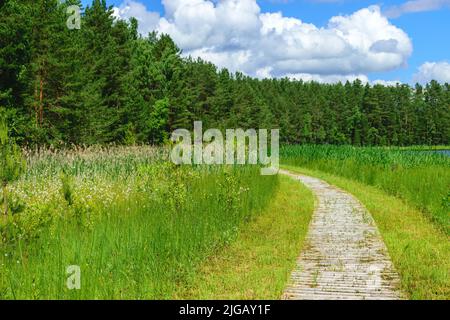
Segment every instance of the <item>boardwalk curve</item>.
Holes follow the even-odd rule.
[[[288,300],[401,300],[403,296],[399,289],[400,281],[399,277],[393,266],[386,247],[370,214],[358,200],[348,193],[333,186],[317,178],[296,174],[281,170],[280,172],[300,181],[313,191],[317,199],[317,205],[310,224],[305,245],[282,298]]]

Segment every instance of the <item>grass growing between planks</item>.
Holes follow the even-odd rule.
[[[287,170],[320,178],[351,193],[362,202],[372,215],[384,240],[394,264],[401,277],[402,290],[412,299],[450,299],[450,243],[446,234],[428,219],[419,211],[398,198],[391,196],[376,188],[365,184],[330,174],[291,166],[284,166]]]
[[[257,216],[248,224],[241,229],[236,240],[223,250],[210,258],[202,264],[199,271],[189,280],[187,285],[181,284],[175,297],[187,299],[279,299],[289,279],[290,274],[295,266],[296,260],[302,248],[314,207],[314,199],[312,193],[297,181],[280,175],[280,184],[275,196],[261,214]]]

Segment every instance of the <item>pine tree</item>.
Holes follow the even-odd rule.
[[[217,127],[223,130],[231,127],[256,128],[280,128],[282,143],[318,143],[371,145],[448,144],[450,137],[449,87],[433,81],[424,87],[417,85],[414,89],[405,84],[391,87],[365,85],[360,81],[332,84],[297,81],[285,78],[259,80],[238,73],[232,74],[227,69],[218,70],[212,63],[184,56],[170,36],[153,32],[145,36],[139,35],[137,20],[123,21],[114,19],[112,8],[107,6],[105,0],[94,0],[82,13],[81,30],[69,30],[66,25],[68,5],[81,5],[81,0],[8,0],[0,2],[0,104],[6,107],[6,116],[11,128],[11,134],[21,144],[106,144],[111,142],[128,144],[141,143],[163,143],[171,131],[180,128],[192,129],[193,121],[201,119],[206,127]]]
[[[12,125],[11,133],[21,144],[30,144],[33,136],[31,115],[24,101],[32,75],[30,65],[30,57],[31,51],[30,40],[32,29],[32,24],[30,19],[24,18],[30,16],[32,8],[29,1],[9,0],[0,3],[0,104],[6,108],[7,117]]]

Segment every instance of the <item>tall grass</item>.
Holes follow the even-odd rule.
[[[447,155],[429,152],[412,151],[397,149],[373,148],[360,148],[348,146],[286,146],[281,149],[281,156],[283,164],[298,166],[334,174],[359,181],[369,185],[375,186],[390,194],[401,198],[418,208],[447,233],[450,234],[450,159]]]
[[[240,226],[263,208],[275,189],[278,181],[276,176],[260,176],[259,168],[251,166],[228,166],[206,167],[175,166],[164,161],[160,152],[149,149],[136,149],[121,148],[113,150],[80,150],[76,152],[30,155],[30,169],[26,176],[14,186],[14,192],[26,207],[7,224],[1,225],[2,241],[0,248],[0,298],[7,299],[163,299],[171,297],[177,286],[182,285],[187,276],[195,271],[200,262],[234,239]],[[68,290],[66,268],[74,264],[81,268],[81,290]]]

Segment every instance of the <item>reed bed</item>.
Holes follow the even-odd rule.
[[[448,235],[450,231],[450,157],[442,153],[436,153],[427,151],[407,150],[396,148],[383,148],[369,147],[361,148],[349,146],[328,146],[294,145],[292,146],[284,146],[280,151],[282,162],[287,165],[292,165],[325,172],[352,179],[381,189],[391,195],[397,196],[419,209]]]
[[[27,153],[28,169],[24,177],[11,186],[13,216],[0,222],[0,299],[165,299],[170,297],[189,275],[195,272],[199,264],[235,238],[241,225],[259,213],[271,197],[278,183],[277,176],[261,176],[258,166],[176,166],[166,161],[167,151],[145,146],[139,147],[91,148],[61,151],[50,150]],[[81,271],[81,290],[71,290],[66,286],[67,277],[66,268],[72,265],[79,266]]]

